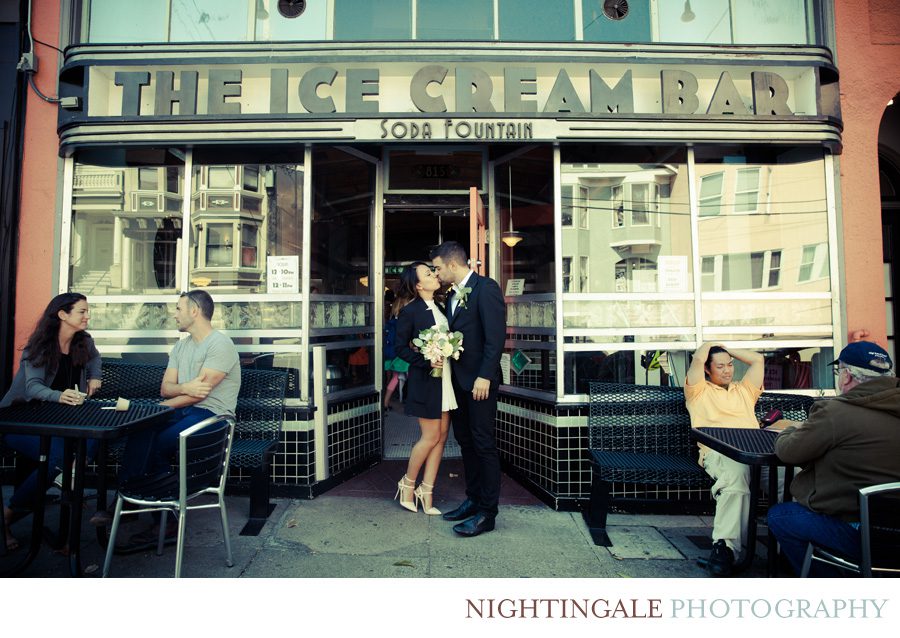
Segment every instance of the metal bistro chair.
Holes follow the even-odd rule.
[[[213,416],[196,424],[179,434],[178,467],[176,471],[128,482],[120,487],[103,569],[103,577],[108,575],[121,516],[145,512],[162,511],[157,555],[161,555],[164,544],[167,514],[170,510],[178,519],[175,577],[181,576],[186,515],[189,510],[219,508],[228,568],[233,565],[232,554],[224,496],[231,446],[234,436],[235,420],[229,416]],[[188,505],[194,498],[209,494],[217,495],[216,503]],[[137,509],[122,511],[125,502],[135,505]]]
[[[809,542],[800,577],[807,577],[814,560],[843,570],[857,573],[866,578],[872,578],[874,573],[900,575],[900,518],[898,514],[900,502],[900,481],[871,486],[859,489],[860,512],[861,560],[858,565],[845,557],[836,555]]]

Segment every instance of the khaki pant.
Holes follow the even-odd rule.
[[[712,450],[707,450],[703,461],[704,469],[715,481],[711,489],[711,493],[716,502],[716,507],[712,535],[713,542],[723,539],[727,546],[734,552],[736,557],[740,554],[747,535],[747,525],[750,503],[750,466],[740,463]],[[781,502],[784,489],[784,468],[779,468],[777,501]],[[763,467],[761,473],[761,487],[764,494],[768,494],[768,467]]]

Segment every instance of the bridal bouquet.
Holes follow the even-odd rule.
[[[461,332],[443,331],[436,325],[420,332],[417,338],[413,338],[413,343],[425,358],[432,363],[447,358],[459,359],[460,354],[463,350],[462,344],[463,336]],[[442,368],[432,368],[431,377],[442,377]]]

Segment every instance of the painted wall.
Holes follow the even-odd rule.
[[[841,104],[844,124],[841,175],[844,245],[844,296],[846,300],[848,332],[864,328],[870,331],[869,340],[884,343],[886,334],[884,299],[881,224],[877,150],[879,127],[887,104],[900,90],[900,17],[896,0],[867,0],[868,11],[856,0],[835,0],[835,23],[837,42],[837,61],[840,72]]]
[[[17,351],[23,346],[41,313],[56,292],[53,288],[56,253],[55,238],[58,234],[56,219],[58,150],[59,142],[56,132],[57,106],[41,99],[30,90],[26,99],[26,118],[21,196],[21,219],[17,281],[15,330],[15,346]],[[35,39],[59,46],[59,16],[60,6],[58,0],[34,0],[32,4],[32,32]],[[57,51],[42,44],[36,44],[35,50],[38,61],[38,72],[33,79],[43,95],[56,96],[60,55]]]

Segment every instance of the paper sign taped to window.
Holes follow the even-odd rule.
[[[286,294],[295,294],[299,293],[300,270],[299,267],[299,256],[295,255],[291,256],[269,256],[267,259],[267,292],[271,294],[275,293]]]
[[[525,281],[522,277],[517,279],[511,279],[507,280],[506,287],[505,296],[522,296],[524,289],[524,283]]]

